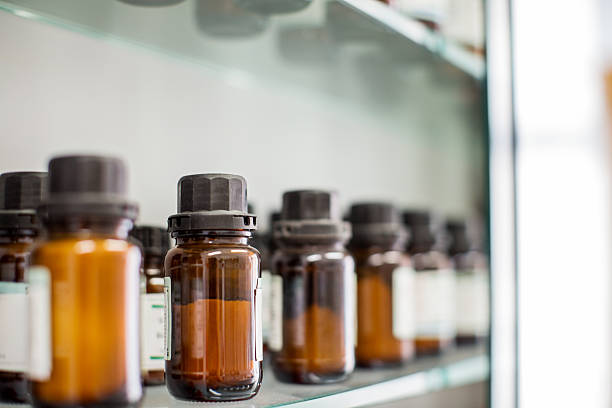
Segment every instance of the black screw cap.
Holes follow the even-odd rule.
[[[400,219],[399,214],[392,204],[386,203],[358,203],[351,206],[349,215],[349,219],[352,224],[400,224]]]
[[[170,244],[170,240],[169,235],[165,228],[163,228],[152,226],[135,226],[129,234],[141,244],[143,251],[146,255],[162,256],[169,250]]]
[[[124,164],[120,159],[108,157],[94,156],[66,156],[54,158],[49,162],[49,191],[51,195],[67,193],[107,193],[111,194],[124,195],[127,190],[127,173]]]
[[[319,219],[336,220],[340,220],[340,211],[336,193],[332,192],[317,190],[299,190],[284,193],[281,215],[281,220],[314,220]]]
[[[43,172],[10,172],[0,175],[0,229],[7,230],[19,230],[28,231],[32,234],[36,234],[40,227],[39,220],[36,214],[36,209],[47,194],[47,173]]]
[[[49,217],[69,215],[90,215],[113,216],[135,219],[139,210],[136,205],[127,201],[127,170],[122,160],[113,157],[93,156],[63,156],[54,158],[49,163],[49,195],[41,210],[43,217]]]
[[[178,213],[169,217],[168,222],[169,231],[174,234],[183,231],[206,230],[256,230],[256,216],[248,213],[247,196],[247,182],[242,176],[229,174],[200,174],[184,176],[178,181],[178,200],[177,205]]]
[[[274,239],[308,241],[327,241],[334,240],[346,241],[351,235],[349,223],[342,221],[339,204],[336,193],[319,190],[298,190],[284,193],[280,220],[274,223]]]
[[[212,211],[219,210],[228,211],[235,211],[243,213],[248,213],[246,180],[242,176],[227,174],[199,174],[185,176],[180,179],[178,185],[178,212]]]
[[[10,172],[0,175],[0,210],[35,210],[38,206],[46,194],[47,186],[47,172]]]
[[[470,244],[467,231],[467,225],[465,221],[461,220],[448,220],[446,223],[446,229],[449,243],[448,252],[451,256],[466,252],[470,250]]]
[[[410,234],[410,241],[408,245],[408,250],[411,254],[430,251],[435,247],[441,245],[439,220],[426,211],[411,210],[403,212],[403,222],[409,230]]]
[[[407,237],[407,231],[401,222],[399,213],[391,203],[376,202],[374,203],[356,203],[351,206],[348,219],[351,223],[353,232],[353,237],[351,244],[356,246],[369,245],[394,245],[404,244]]]

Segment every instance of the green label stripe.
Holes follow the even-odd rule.
[[[0,282],[0,294],[26,294],[27,290],[27,285],[26,283],[16,282]]]
[[[157,308],[158,309],[163,309],[165,306],[164,305],[154,304],[150,306],[155,309]]]
[[[150,359],[153,360],[164,360],[164,357],[162,356],[150,356]]]

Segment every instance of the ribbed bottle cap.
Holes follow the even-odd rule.
[[[132,220],[136,218],[138,211],[137,205],[128,201],[126,196],[127,188],[127,173],[124,163],[119,158],[96,156],[65,156],[53,158],[49,163],[49,193],[47,199],[40,208],[43,217],[51,218],[72,215],[82,215],[105,216],[128,218]]]
[[[454,219],[446,221],[446,229],[448,240],[448,254],[452,256],[457,254],[466,252],[470,250],[470,243],[468,238],[467,229],[467,225],[465,221],[461,220]]]
[[[47,192],[47,173],[43,172],[10,172],[0,175],[0,229],[11,229],[38,230],[40,226],[36,213],[36,209],[40,204]]]
[[[247,186],[246,181],[242,176],[227,174],[197,174],[182,177],[178,183],[178,213],[168,217],[168,229],[174,236],[179,232],[201,230],[256,230],[256,215],[248,213],[247,200]]]
[[[294,239],[303,241],[332,240],[348,240],[351,235],[350,224],[341,220],[339,204],[336,193],[319,190],[298,190],[284,193],[280,220],[274,224],[274,237],[283,240],[290,240]]]
[[[410,240],[408,246],[408,252],[413,253],[428,251],[441,244],[440,239],[440,223],[438,218],[426,211],[411,210],[403,212],[403,219],[404,225],[408,228],[410,235]]]
[[[391,203],[374,202],[376,203],[358,203],[351,206],[350,212],[348,218],[351,223],[353,235],[351,242],[354,245],[384,245],[403,244],[407,237],[406,228],[402,225],[399,213]]]
[[[152,255],[163,256],[168,250],[170,246],[170,239],[167,230],[163,228],[152,226],[144,226],[138,225],[131,230],[130,235],[138,241],[141,245],[144,253],[148,255]]]

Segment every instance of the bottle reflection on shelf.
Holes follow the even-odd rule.
[[[326,27],[306,25],[302,26],[280,27],[277,38],[280,55],[288,61],[300,64],[308,64],[319,65],[334,62],[338,55],[337,48]]]
[[[267,16],[261,15],[241,8],[235,5],[233,0],[196,0],[195,13],[197,24],[200,30],[207,35],[217,37],[240,38],[258,35],[266,29],[269,20]]]
[[[312,2],[312,0],[232,0],[236,5],[246,10],[262,14],[282,14],[298,12],[308,7]]]
[[[117,0],[120,2],[136,6],[155,7],[159,7],[176,5],[185,1],[186,0]]]

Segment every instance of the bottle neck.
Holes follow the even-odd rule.
[[[132,220],[126,218],[112,217],[80,216],[68,216],[49,220],[46,224],[47,235],[49,239],[56,239],[70,237],[87,238],[100,237],[127,240],[129,232],[133,226]]]
[[[37,234],[32,233],[32,230],[28,230],[25,232],[18,230],[0,230],[0,244],[32,244],[36,240]]]
[[[345,248],[344,242],[340,240],[338,241],[331,241],[313,242],[277,240],[279,248],[296,249],[301,250],[318,251],[322,250],[343,251]]]
[[[157,255],[147,254],[145,252],[143,264],[145,270],[148,269],[153,269],[160,268],[163,263],[164,259],[164,257],[160,255]]]
[[[212,231],[210,232],[194,234],[182,234],[176,237],[176,244],[182,246],[207,244],[209,245],[222,244],[229,244],[248,245],[248,240],[252,234],[247,231]]]

